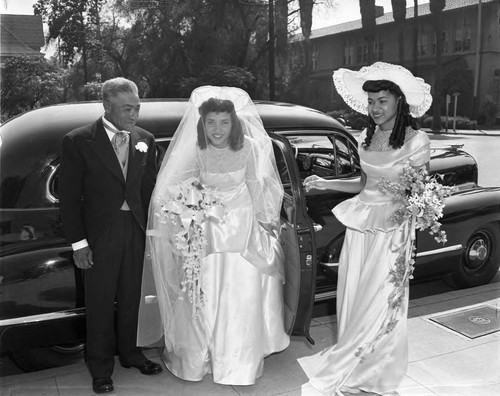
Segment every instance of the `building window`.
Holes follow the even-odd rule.
[[[463,43],[463,51],[467,51],[471,49],[471,27],[468,18],[466,18],[468,17],[464,18],[464,24]]]
[[[427,56],[431,54],[431,50],[430,35],[428,32],[422,32],[419,34],[418,41],[418,55],[421,56]]]
[[[374,42],[374,55],[377,60],[382,60],[384,59],[383,55],[384,45],[383,40],[382,42],[378,36]]]
[[[364,39],[362,42],[357,44],[356,49],[356,63],[360,64],[361,63],[366,63],[368,60],[368,47],[367,43]]]
[[[355,47],[354,45],[348,37],[344,42],[344,65],[350,65],[354,64],[355,58]]]
[[[312,69],[314,70],[318,69],[319,55],[319,51],[317,45],[313,44],[312,49]]]
[[[444,53],[448,53],[448,38],[447,33],[443,31],[442,34],[443,43],[443,47],[442,52]],[[432,39],[432,54],[435,55],[436,53],[437,47],[436,36],[437,35],[433,34]]]
[[[467,51],[471,49],[471,28],[469,20],[467,17],[462,18],[455,20],[453,35],[453,51],[458,52]]]

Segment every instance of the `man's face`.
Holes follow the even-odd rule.
[[[138,95],[131,93],[118,93],[118,94],[109,98],[108,100],[104,101],[105,115],[106,119],[113,123],[118,129],[130,131],[135,125],[139,116],[140,102]]]

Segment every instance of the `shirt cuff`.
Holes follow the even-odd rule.
[[[75,251],[86,247],[89,246],[87,241],[88,240],[84,239],[83,240],[73,243],[72,244],[73,251]]]

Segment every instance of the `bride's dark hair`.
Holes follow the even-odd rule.
[[[214,98],[210,98],[201,104],[199,108],[200,118],[197,125],[198,140],[198,144],[201,149],[206,149],[209,143],[206,136],[204,124],[207,114],[211,112],[218,113],[226,112],[230,114],[232,126],[229,138],[229,147],[234,151],[240,150],[243,146],[244,140],[244,136],[241,123],[236,113],[233,102],[229,100]]]
[[[385,90],[390,92],[396,96],[397,100],[397,106],[395,122],[392,132],[389,139],[389,143],[392,148],[397,149],[402,147],[405,141],[406,128],[409,126],[415,129],[419,128],[415,119],[411,116],[409,107],[404,94],[398,85],[388,80],[368,80],[363,84],[362,89],[366,92],[376,93]],[[376,125],[372,117],[369,115],[366,137],[362,145],[365,149],[369,147],[376,127]]]

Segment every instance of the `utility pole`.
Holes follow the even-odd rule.
[[[477,115],[477,111],[479,103],[478,94],[479,81],[481,64],[481,44],[482,36],[481,38],[482,22],[482,2],[483,1],[479,0],[478,7],[477,33],[476,51],[475,64],[474,76],[473,99],[473,103],[472,118],[475,118]]]

